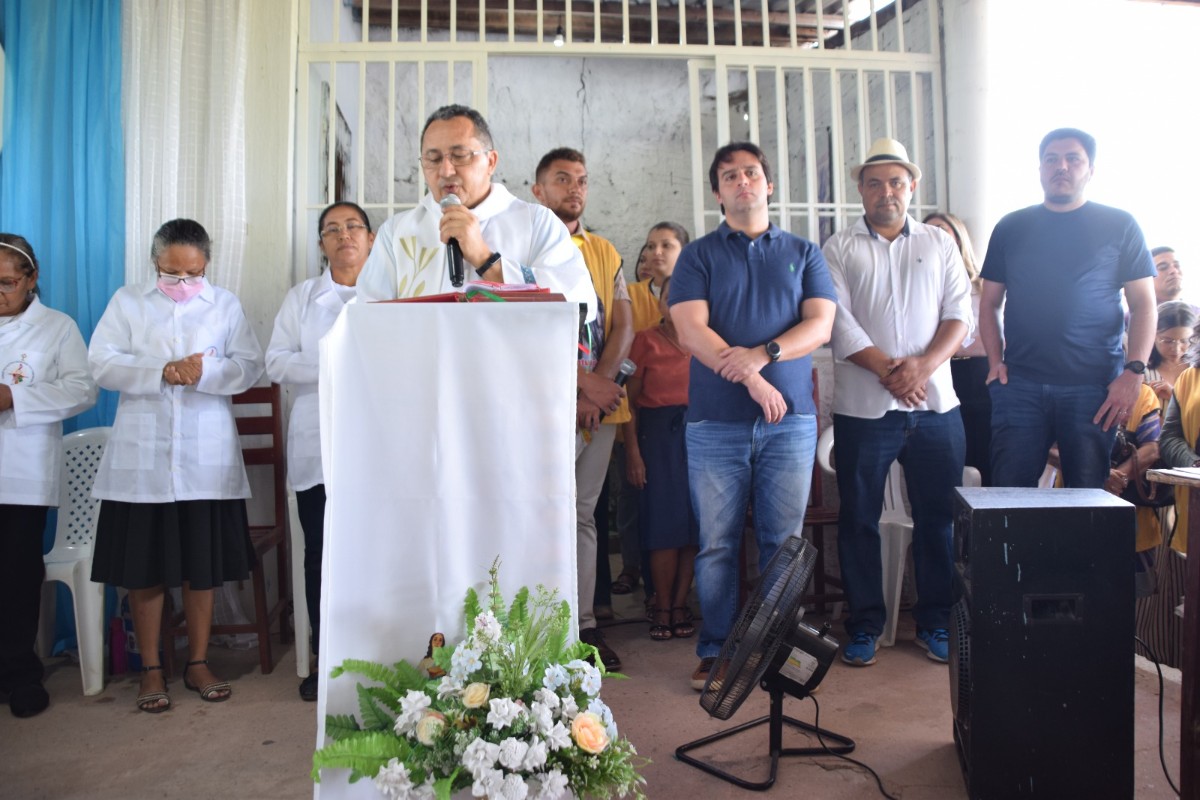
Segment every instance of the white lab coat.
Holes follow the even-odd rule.
[[[117,290],[93,334],[89,349],[89,362],[98,385],[121,393],[113,433],[102,459],[92,494],[99,499],[141,503],[162,503],[180,500],[245,498],[250,495],[230,398],[254,385],[263,371],[263,353],[235,295],[206,283],[200,293],[185,304],[176,304],[150,282]],[[199,352],[204,354],[201,380],[194,386],[172,386],[163,381],[162,370],[168,362]]]
[[[272,336],[266,352],[266,373],[272,382],[293,385],[293,404],[289,421],[287,454],[289,483],[294,490],[302,491],[324,482],[321,457],[318,390],[319,366],[319,342],[333,325],[345,304],[328,271],[323,275],[307,280],[291,289],[286,296],[275,320]]]
[[[59,504],[62,457],[62,421],[92,407],[96,401],[98,391],[88,369],[86,348],[77,325],[68,315],[44,306],[36,297],[18,319],[0,327],[0,380],[11,387],[13,407],[0,413],[0,504],[54,506]]]

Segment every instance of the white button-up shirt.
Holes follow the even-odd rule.
[[[471,210],[478,218],[483,239],[493,251],[501,254],[504,283],[533,283],[563,295],[569,301],[588,304],[587,321],[595,318],[597,302],[591,278],[578,247],[573,242],[564,224],[548,208],[517,199],[502,184],[492,183],[488,196]],[[367,262],[357,281],[358,297],[368,301],[387,300],[461,291],[452,286],[447,270],[445,248],[440,239],[441,206],[428,193],[416,208],[397,214],[381,225]],[[473,270],[467,266],[467,280],[475,280]]]
[[[103,388],[121,392],[113,432],[100,465],[93,492],[96,498],[141,503],[162,503],[180,500],[245,498],[250,495],[230,398],[254,385],[263,371],[263,353],[235,295],[205,282],[202,291],[188,302],[176,304],[151,282],[118,289],[93,333],[88,358],[96,381]],[[167,363],[198,352],[203,354],[202,376],[195,386],[171,386],[163,380],[162,371]]]
[[[822,248],[839,298],[831,345],[835,359],[833,412],[861,418],[878,418],[892,410],[931,410],[942,414],[960,404],[954,390],[948,360],[937,367],[927,383],[925,402],[911,409],[884,389],[877,374],[847,361],[848,357],[873,345],[892,358],[924,354],[942,321],[961,320],[971,333],[974,327],[968,276],[954,240],[942,230],[908,218],[905,230],[891,242],[873,233],[863,216],[851,227],[836,234]]]
[[[86,348],[77,326],[70,316],[44,306],[36,297],[18,318],[0,327],[0,381],[9,386],[12,394],[13,407],[0,413],[0,504],[44,506],[58,506],[60,497],[60,476],[62,464],[62,421],[93,406],[97,396],[97,389],[88,369]]]
[[[293,403],[288,426],[288,480],[293,489],[300,491],[324,482],[322,469],[319,418],[318,382],[319,376],[319,342],[333,325],[346,303],[327,270],[323,275],[307,280],[291,289],[286,296],[275,320],[272,336],[266,352],[266,373],[273,382],[293,385]]]

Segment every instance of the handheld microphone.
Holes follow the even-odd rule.
[[[636,371],[636,364],[626,357],[619,366],[617,374],[614,378],[614,382],[619,386],[624,387],[626,382]]]
[[[627,358],[622,361],[618,368],[618,371],[613,380],[619,387],[624,387],[627,381],[636,371],[636,364],[631,360]],[[602,410],[600,414],[600,419],[603,419],[607,414]]]
[[[456,288],[463,286],[464,280],[464,268],[462,251],[456,238],[450,238],[447,244],[447,266],[452,286]],[[455,194],[448,194],[440,201],[440,205],[443,210],[449,207],[462,205],[461,201]]]

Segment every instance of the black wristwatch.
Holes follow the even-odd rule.
[[[1124,364],[1124,369],[1139,375],[1143,375],[1146,369],[1146,365],[1143,361],[1131,361]]]
[[[772,363],[779,361],[782,353],[780,345],[775,341],[770,341],[764,345],[766,353]]]
[[[501,254],[498,252],[493,252],[485,262],[481,266],[476,269],[477,277],[478,275],[481,279],[487,271],[497,262],[501,259]]]

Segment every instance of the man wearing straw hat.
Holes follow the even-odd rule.
[[[888,617],[883,588],[879,524],[887,479],[893,462],[903,464],[913,519],[913,552],[918,599],[913,611],[917,626],[917,642],[935,662],[948,661],[948,627],[953,585],[952,531],[954,487],[961,485],[965,454],[965,437],[949,363],[973,325],[969,280],[956,243],[943,230],[917,221],[906,213],[922,174],[898,140],[878,139],[862,164],[850,170],[863,202],[864,215],[825,242],[824,252],[839,299],[831,346],[835,357],[834,450],[841,501],[838,542],[840,565],[850,611],[845,627],[851,638],[843,653],[843,660],[858,667],[874,664],[876,643]]]

